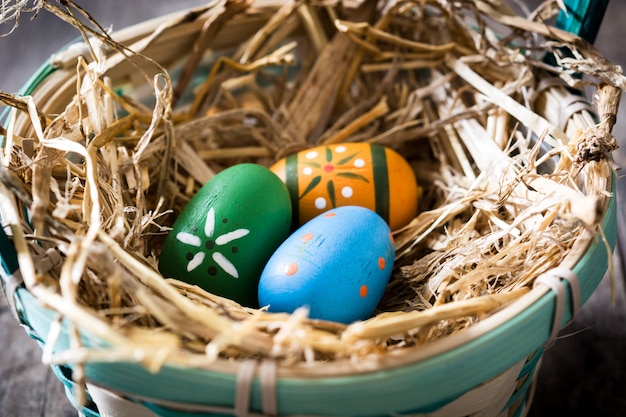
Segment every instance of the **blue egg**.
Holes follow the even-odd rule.
[[[390,228],[381,216],[369,209],[355,206],[343,206],[324,213],[310,220],[288,237],[271,256],[261,275],[258,293],[260,306],[267,306],[270,312],[292,312],[301,307],[308,306],[310,318],[334,321],[346,324],[371,317],[382,297],[391,275],[395,253],[395,248]]]

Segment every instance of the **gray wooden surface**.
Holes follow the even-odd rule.
[[[617,303],[611,306],[611,283],[606,277],[572,324],[562,331],[558,341],[544,356],[539,376],[539,381],[530,417],[562,415],[575,416],[626,416],[626,289],[624,284],[623,249],[616,251],[616,265],[618,272],[616,287]],[[65,397],[62,384],[56,379],[48,367],[41,363],[41,351],[36,342],[30,339],[9,312],[4,297],[0,296],[0,417],[68,417],[77,415]],[[0,90],[15,92],[49,55],[77,36],[77,32],[45,12],[33,21],[24,18],[17,32],[6,38],[0,38]],[[115,30],[170,11],[202,4],[204,1],[180,0],[175,1],[153,0],[108,0],[95,2],[79,1],[106,27],[111,25]],[[610,4],[596,46],[615,63],[626,64],[626,50],[623,45],[626,38],[626,1],[614,0]],[[615,155],[618,166],[626,167],[626,103],[622,103],[615,133],[622,148]],[[620,179],[618,195],[622,248],[626,247],[626,235],[624,223],[626,202],[626,179]],[[530,5],[538,2],[529,0]]]

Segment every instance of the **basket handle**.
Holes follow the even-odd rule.
[[[566,11],[562,10],[557,17],[555,25],[559,28],[570,32],[576,34],[590,43],[594,43],[608,5],[609,0],[565,0]]]

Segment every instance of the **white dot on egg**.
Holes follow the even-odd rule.
[[[316,151],[310,151],[306,153],[305,157],[308,159],[313,159],[317,157],[318,156],[318,152]]]
[[[344,153],[346,151],[346,147],[342,145],[335,147],[335,151],[338,153]]]
[[[307,176],[312,174],[312,168],[310,167],[304,167],[302,171],[304,175],[308,175]]]
[[[346,186],[342,188],[341,193],[344,198],[348,198],[352,197],[353,193],[353,189],[351,187],[347,186]]]
[[[327,203],[325,199],[323,197],[319,197],[315,199],[315,207],[320,210],[326,208]]]
[[[358,168],[360,168],[364,167],[366,163],[365,162],[363,159],[359,158],[354,161],[354,166]]]

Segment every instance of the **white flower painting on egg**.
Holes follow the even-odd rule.
[[[187,255],[187,272],[191,272],[203,264],[207,253],[210,253],[213,261],[226,273],[234,278],[239,278],[239,274],[237,269],[233,263],[224,255],[223,251],[217,251],[223,248],[228,244],[249,234],[250,230],[241,228],[225,233],[214,238],[216,222],[216,217],[214,208],[210,208],[207,213],[204,228],[204,233],[206,240],[204,240],[204,248],[209,252],[205,253],[202,249],[203,243],[203,238],[193,234],[185,232],[181,232],[177,233],[176,238],[180,242],[199,249],[196,253],[189,252]],[[209,275],[216,275],[218,271],[214,265],[210,265],[208,269]],[[231,250],[234,254],[238,249],[234,245]],[[227,224],[228,220],[225,217],[222,222]]]

